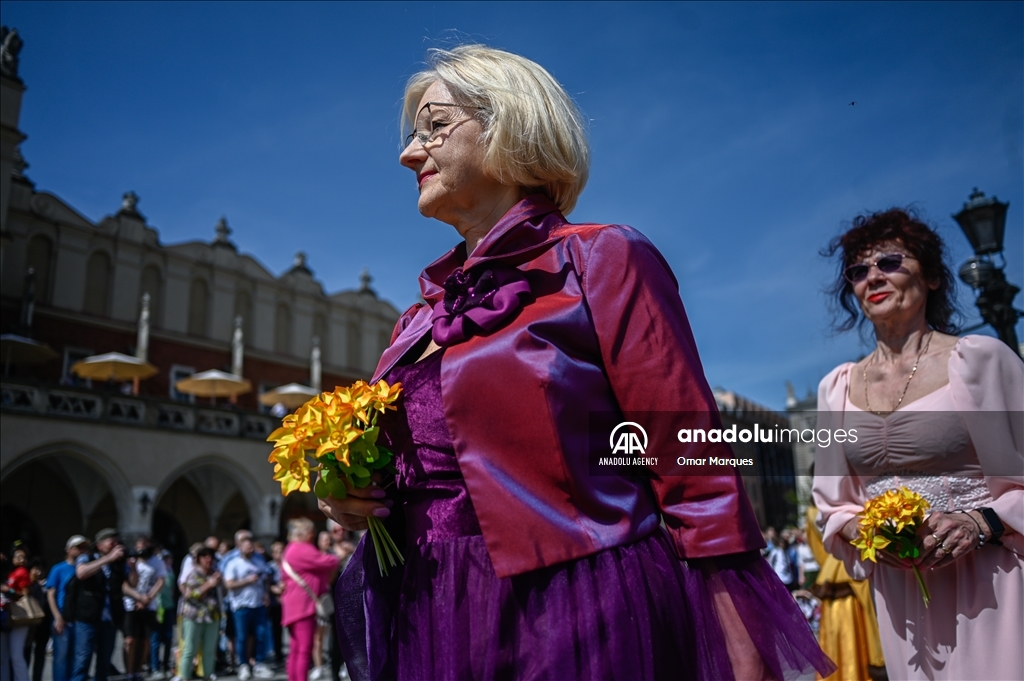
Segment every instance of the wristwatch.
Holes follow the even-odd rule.
[[[991,529],[992,533],[989,543],[1000,546],[1003,544],[998,540],[1005,533],[1005,527],[994,510],[988,507],[982,507],[977,509]]]

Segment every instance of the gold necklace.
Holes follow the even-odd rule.
[[[891,411],[896,411],[902,402],[906,394],[910,384],[917,370],[920,359],[928,350],[934,332],[930,332],[924,348],[919,353],[916,360],[903,391],[896,405]],[[864,393],[866,406],[868,411],[876,415],[880,415],[887,412],[875,411],[871,409],[868,393],[867,366],[866,362],[863,371]]]

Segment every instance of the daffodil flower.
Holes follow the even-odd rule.
[[[274,479],[280,482],[283,496],[295,491],[310,492],[312,472],[319,474],[311,489],[320,499],[332,495],[343,499],[349,487],[361,488],[370,484],[374,472],[389,466],[392,456],[388,449],[377,444],[379,432],[376,422],[378,416],[394,406],[402,391],[401,384],[389,385],[383,380],[372,386],[361,380],[347,388],[339,387],[314,397],[282,420],[282,425],[268,437],[275,445],[268,459],[274,466]],[[404,561],[397,547],[378,518],[370,516],[367,520],[381,573],[386,574],[386,562],[392,566]],[[311,453],[318,464],[314,467],[306,457]]]
[[[917,529],[930,506],[928,501],[905,486],[895,490],[889,490],[867,501],[858,521],[859,536],[850,543],[861,551],[861,560],[877,561],[877,551],[886,550],[903,559],[917,558],[921,553],[917,545]],[[926,608],[930,601],[930,595],[917,566],[912,565]]]

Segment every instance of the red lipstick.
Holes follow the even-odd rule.
[[[868,296],[867,300],[872,303],[877,303],[882,301],[892,294],[889,292],[879,292]]]
[[[422,186],[422,185],[426,179],[436,174],[436,171],[425,171],[419,175],[417,179],[419,184],[417,185]]]

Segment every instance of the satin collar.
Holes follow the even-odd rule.
[[[464,241],[425,268],[420,276],[420,287],[423,298],[430,303],[435,303],[444,296],[443,284],[449,275],[460,267],[466,272],[484,263],[500,260],[513,266],[530,259],[534,251],[562,238],[561,234],[556,234],[557,228],[568,223],[553,201],[541,194],[531,194],[514,205],[495,225],[478,246],[471,257],[467,257]]]

